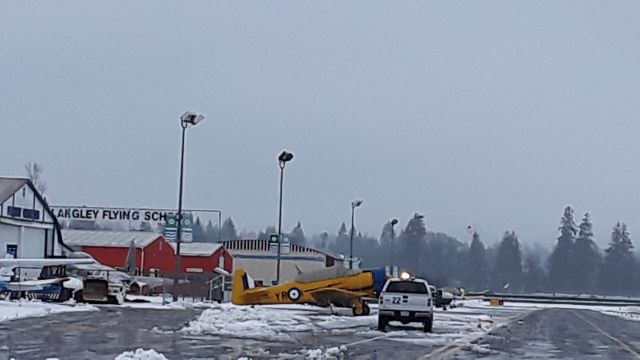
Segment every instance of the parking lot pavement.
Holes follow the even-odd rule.
[[[99,311],[59,314],[38,318],[24,319],[0,323],[0,345],[0,359],[42,359],[47,357],[65,359],[114,359],[118,354],[140,348],[153,349],[171,359],[207,358],[211,359],[264,358],[310,358],[333,355],[337,358],[360,359],[416,358],[453,342],[463,342],[486,332],[513,317],[529,310],[521,308],[492,308],[470,301],[466,307],[446,311],[436,311],[433,334],[424,334],[418,324],[402,326],[394,323],[385,334],[377,330],[377,319],[375,315],[355,318],[345,314],[331,314],[329,310],[308,306],[288,306],[238,307],[231,305],[214,305],[208,309],[175,309],[163,310],[119,307],[115,306],[99,307]]]
[[[473,359],[485,357],[493,359],[513,358],[518,359],[543,358],[562,359],[636,359],[640,357],[640,344],[637,335],[640,330],[640,322],[628,320],[621,317],[608,315],[585,308],[546,308],[531,314],[520,321],[514,322],[493,332],[479,341],[459,351],[454,357],[458,359]]]

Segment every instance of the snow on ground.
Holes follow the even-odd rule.
[[[51,314],[68,312],[91,311],[98,311],[98,308],[94,306],[85,304],[76,304],[72,302],[62,303],[55,303],[43,302],[35,300],[31,301],[25,300],[13,301],[5,300],[0,302],[0,321],[7,321],[21,318],[32,317],[43,317]]]
[[[161,296],[151,296],[127,295],[125,303],[116,306],[135,309],[148,309],[171,310],[179,310],[199,308],[208,308],[213,306],[214,302],[205,302],[188,298],[180,299],[174,303],[170,295],[164,298]]]
[[[138,350],[125,352],[117,356],[114,360],[168,360],[163,354],[159,353],[152,349],[146,350],[138,348]]]
[[[312,331],[312,321],[307,312],[310,307],[301,305],[284,306],[280,305],[250,306],[238,306],[230,304],[216,304],[206,310],[195,320],[190,322],[188,326],[181,330],[186,333],[196,335],[201,334],[230,336],[242,338],[250,338],[264,340],[286,341],[291,340],[290,332]]]
[[[422,324],[403,325],[391,322],[388,334],[377,331],[377,307],[373,307],[372,315],[356,317],[349,315],[333,315],[330,310],[306,305],[277,305],[251,306],[237,306],[230,304],[214,304],[180,331],[192,335],[210,335],[284,342],[293,341],[298,333],[308,332],[317,333],[328,333],[332,335],[349,334],[364,338],[383,336],[393,340],[423,343],[439,343],[462,340],[485,333],[507,321],[511,318],[526,311],[522,309],[489,309],[480,302],[475,302],[472,306],[455,308],[448,311],[436,310],[434,324],[434,334],[425,334],[422,330]]]
[[[344,358],[344,355],[347,351],[346,346],[340,347],[333,347],[326,349],[319,349],[303,350],[300,355],[304,356],[305,359],[319,360],[330,359],[340,359]]]

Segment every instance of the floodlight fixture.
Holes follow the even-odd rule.
[[[285,164],[293,159],[294,156],[293,153],[283,150],[281,154],[280,154],[278,158],[280,167],[283,168],[284,168]]]
[[[181,124],[182,122],[183,126],[191,125],[195,126],[201,122],[205,119],[204,115],[199,113],[187,111],[180,116]]]

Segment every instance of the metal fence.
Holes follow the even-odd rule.
[[[231,278],[227,276],[211,273],[182,273],[178,275],[178,283],[174,286],[172,281],[162,289],[165,294],[175,294],[180,298],[189,298],[195,300],[205,301],[204,300],[221,302],[225,300],[224,291],[226,290],[230,291],[231,287]],[[160,276],[172,280],[176,278],[176,273],[165,273]]]

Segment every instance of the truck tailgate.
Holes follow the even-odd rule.
[[[427,294],[417,294],[395,293],[384,293],[383,297],[383,301],[380,308],[386,310],[394,310],[421,311],[425,311],[430,308],[429,295]]]
[[[108,282],[104,280],[94,279],[86,279],[84,282],[83,297],[85,301],[92,302],[108,302]]]

